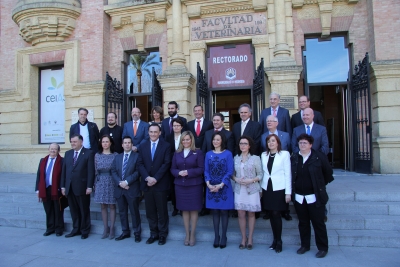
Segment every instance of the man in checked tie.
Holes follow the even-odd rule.
[[[314,123],[313,118],[314,120],[314,113],[311,108],[307,108],[303,110],[303,115],[302,119],[304,124],[294,128],[291,141],[292,149],[292,153],[299,153],[299,148],[297,140],[298,136],[303,133],[313,136],[314,140],[313,145],[313,149],[321,152],[327,155],[329,152],[329,143],[326,128],[318,124]]]
[[[90,211],[90,195],[92,192],[95,174],[93,151],[84,147],[83,146],[83,137],[77,133],[71,136],[70,141],[72,149],[67,151],[64,158],[61,177],[61,191],[63,195],[67,196],[73,223],[73,228],[71,232],[64,237],[69,238],[80,234],[82,239],[88,238],[91,226]]]
[[[141,241],[141,220],[139,210],[139,199],[141,195],[139,174],[136,165],[139,153],[132,151],[132,140],[130,136],[124,136],[122,141],[123,153],[117,155],[114,159],[111,171],[115,186],[114,195],[117,201],[121,223],[122,233],[119,237],[114,239],[118,241],[131,237],[131,232],[129,227],[128,212],[128,207],[131,214],[132,227],[134,234],[136,244]]]
[[[59,154],[60,150],[60,146],[55,143],[49,144],[49,155],[41,159],[39,164],[35,190],[41,202],[43,202],[43,206],[46,214],[46,232],[42,235],[48,236],[54,233],[58,236],[62,236],[64,229],[64,208],[60,206],[59,200],[61,195],[60,183],[63,159]]]

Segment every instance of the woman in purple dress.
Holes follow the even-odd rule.
[[[205,159],[205,170],[204,174],[207,187],[206,196],[206,208],[211,209],[213,216],[213,221],[215,236],[213,247],[216,248],[220,247],[222,249],[226,247],[227,239],[226,235],[227,231],[229,214],[229,210],[234,209],[234,197],[231,182],[234,169],[234,164],[232,155],[230,151],[225,149],[226,138],[224,134],[220,132],[215,132],[212,137],[212,150],[207,153]],[[219,235],[219,229],[220,221],[222,221],[222,236]]]
[[[104,239],[108,237],[112,240],[115,236],[114,226],[116,215],[116,201],[114,197],[114,185],[111,173],[111,166],[114,158],[117,154],[114,150],[114,140],[107,135],[103,135],[100,140],[98,153],[95,154],[95,171],[96,175],[94,201],[101,204],[101,209],[102,217],[104,228],[103,234],[101,238]],[[109,228],[108,224],[108,205],[110,208],[110,218],[111,224]]]
[[[201,150],[195,148],[195,142],[193,134],[189,131],[185,131],[181,135],[179,147],[174,154],[172,161],[171,172],[174,177],[176,200],[176,205],[177,209],[182,211],[182,215],[184,223],[186,235],[184,243],[185,246],[195,246],[195,234],[198,217],[198,210],[202,209],[203,191],[204,156]]]

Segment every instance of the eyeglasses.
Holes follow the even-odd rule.
[[[301,142],[300,140],[299,145],[308,145],[310,143],[308,142]]]
[[[173,127],[183,127],[180,125],[173,125]]]
[[[239,143],[239,145],[250,145],[247,143]]]
[[[278,121],[274,121],[268,120],[267,123],[277,122]]]

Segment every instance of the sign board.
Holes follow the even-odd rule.
[[[64,86],[64,68],[56,70],[46,69],[40,71],[40,139],[40,143],[44,144],[49,143],[65,143],[65,109]]]
[[[209,88],[225,88],[251,86],[253,85],[254,71],[254,57],[252,53],[251,44],[239,44],[232,48],[224,48],[224,46],[213,47],[209,47],[209,55],[207,69],[208,84]]]
[[[210,40],[208,39],[229,38],[245,36],[263,35],[267,35],[267,24],[266,26],[267,19],[265,13],[259,13],[239,14],[235,15],[206,18],[202,19],[190,20],[191,37],[191,41]]]
[[[281,95],[279,105],[280,106],[287,109],[295,109],[295,104],[294,97],[282,97]]]

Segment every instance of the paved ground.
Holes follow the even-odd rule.
[[[193,247],[185,247],[180,241],[168,241],[166,245],[160,246],[155,243],[151,245],[146,245],[144,240],[138,244],[134,243],[133,238],[121,241],[109,240],[101,240],[99,235],[90,235],[88,239],[82,240],[78,237],[66,238],[53,235],[46,237],[42,236],[43,230],[6,227],[0,226],[0,266],[10,267],[17,266],[72,266],[76,267],[83,266],[186,266],[266,266],[272,263],[275,266],[372,266],[380,266],[391,267],[400,266],[400,260],[399,249],[391,248],[369,248],[332,246],[327,256],[322,259],[315,259],[316,248],[312,247],[310,251],[303,255],[296,255],[297,247],[284,245],[282,253],[278,254],[270,250],[264,245],[256,245],[251,251],[238,249],[238,244],[229,243],[225,249],[214,249],[211,243],[199,242]]]

